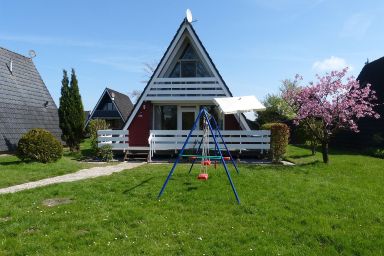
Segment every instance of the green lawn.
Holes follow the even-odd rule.
[[[293,167],[240,165],[240,176],[232,170],[232,176],[242,201],[241,205],[237,205],[223,170],[210,169],[210,179],[203,182],[196,179],[198,168],[189,177],[187,165],[179,166],[160,201],[156,197],[171,165],[145,165],[129,171],[91,180],[62,184],[6,195],[0,196],[0,255],[138,255],[291,255],[384,255],[384,213],[383,206],[384,184],[384,160],[365,156],[344,154],[331,154],[331,164],[327,165],[315,161],[321,159],[320,155],[314,157],[308,156],[310,151],[291,146],[288,158],[302,164]],[[42,202],[50,198],[70,198],[72,203],[51,207],[42,206]]]
[[[49,177],[61,175],[68,173],[74,172],[81,169],[90,167],[95,165],[93,165],[78,161],[83,155],[90,154],[88,153],[90,146],[88,140],[81,144],[81,152],[72,154],[65,150],[64,156],[58,161],[54,163],[49,163],[45,164],[36,162],[23,162],[15,156],[0,156],[0,188],[8,187],[9,186],[37,180]]]

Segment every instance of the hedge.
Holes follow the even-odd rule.
[[[270,146],[271,144],[270,155],[270,159],[274,162],[278,162],[282,160],[282,158],[286,152],[286,149],[288,144],[290,132],[289,128],[286,124],[280,123],[268,123],[263,125],[262,125],[261,129],[266,130],[271,130],[271,139]]]

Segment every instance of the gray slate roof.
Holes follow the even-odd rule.
[[[31,59],[21,55],[0,47],[0,151],[11,151],[15,149],[22,134],[33,128],[44,128],[51,132],[60,140],[61,131],[59,127],[58,110],[49,92],[35,66]],[[12,60],[13,72],[10,71],[10,60]],[[47,106],[45,108],[45,102],[48,102]]]
[[[133,105],[129,97],[129,96],[126,95],[116,91],[109,88],[106,88],[106,89],[111,96],[113,92],[115,95],[115,99],[114,99],[116,106],[121,114],[124,122],[126,121],[133,108]]]

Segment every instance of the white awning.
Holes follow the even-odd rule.
[[[264,105],[254,96],[243,96],[241,97],[234,97],[218,98],[214,98],[214,102],[220,107],[221,111],[225,114],[231,114],[247,112],[254,111],[263,111],[266,109]]]

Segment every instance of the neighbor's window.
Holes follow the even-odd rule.
[[[164,105],[162,106],[154,106],[154,129],[157,130],[177,130],[177,106],[173,105]]]
[[[111,103],[106,103],[103,108],[103,110],[110,111],[115,110],[114,104],[110,102]]]

